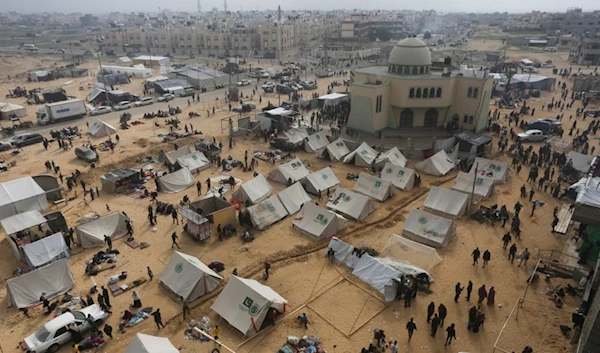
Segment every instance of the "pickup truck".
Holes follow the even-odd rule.
[[[517,135],[520,141],[525,142],[542,142],[546,140],[547,136],[540,130],[531,129],[523,133],[520,133]]]

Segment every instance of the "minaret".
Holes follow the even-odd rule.
[[[278,22],[281,22],[281,8],[279,4],[278,7]]]
[[[201,5],[200,0],[197,0],[197,4],[198,14],[202,13],[201,12]]]
[[[224,12],[227,12],[227,0],[224,0]]]

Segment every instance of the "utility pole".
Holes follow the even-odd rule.
[[[73,43],[69,42],[69,45],[71,57],[72,64],[74,65],[74,58],[72,48],[72,44]]]
[[[476,163],[472,189],[471,192],[471,199],[468,206],[468,212],[471,212],[471,207],[474,200],[475,185],[476,185],[478,174],[478,163]],[[459,167],[460,169],[460,166]]]
[[[106,84],[105,75],[102,65],[101,60],[101,55],[102,51],[101,50],[97,50],[96,53],[98,60],[100,68],[101,74],[103,80],[104,88],[105,99],[108,105],[109,103],[110,105],[110,101],[108,96],[108,92]]]

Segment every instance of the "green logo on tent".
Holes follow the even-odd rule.
[[[254,302],[251,298],[247,297],[246,297],[243,302],[243,306],[244,306],[248,309],[250,309],[252,306]]]
[[[363,156],[368,154],[368,151],[364,150],[360,151],[360,154],[363,155]]]
[[[335,144],[337,145],[335,146],[339,147],[343,147],[345,145],[341,142],[339,142]]]
[[[198,156],[194,154],[193,156],[192,154],[192,159],[197,160],[198,158]]]
[[[267,205],[266,207],[269,212],[273,213],[275,211],[275,207],[270,203],[265,204]]]
[[[477,178],[476,180],[476,184],[481,185],[483,182],[483,178]]]
[[[344,202],[348,202],[351,201],[351,196],[344,193],[341,193],[341,197]]]
[[[405,171],[401,170],[398,171],[398,176],[403,176],[405,173]]]
[[[326,225],[328,222],[328,218],[326,218],[323,214],[319,214],[316,218],[316,220],[317,222],[323,224],[321,225]]]
[[[326,180],[327,178],[328,180],[328,175],[324,174],[322,174],[322,179]]]
[[[399,158],[399,155],[398,154],[394,152],[394,156],[397,158]]]
[[[181,273],[183,270],[183,263],[178,263],[175,267],[175,272],[177,273]]]
[[[318,141],[320,139],[320,135],[316,134],[318,135],[315,135],[315,137]]]
[[[421,224],[426,224],[427,222],[427,218],[423,216],[421,217],[419,217],[418,222]]]
[[[377,187],[377,188],[381,186],[381,181],[376,181],[375,183],[375,187]]]

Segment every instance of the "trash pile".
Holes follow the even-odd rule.
[[[288,353],[305,352],[327,353],[323,346],[323,344],[319,337],[313,336],[304,336],[300,339],[295,336],[288,336],[287,341],[276,353]]]
[[[184,331],[185,339],[196,340],[203,342],[208,341],[208,339],[194,329],[197,328],[209,334],[213,328],[210,326],[210,319],[205,316],[198,320],[192,319],[188,324],[188,328]]]

